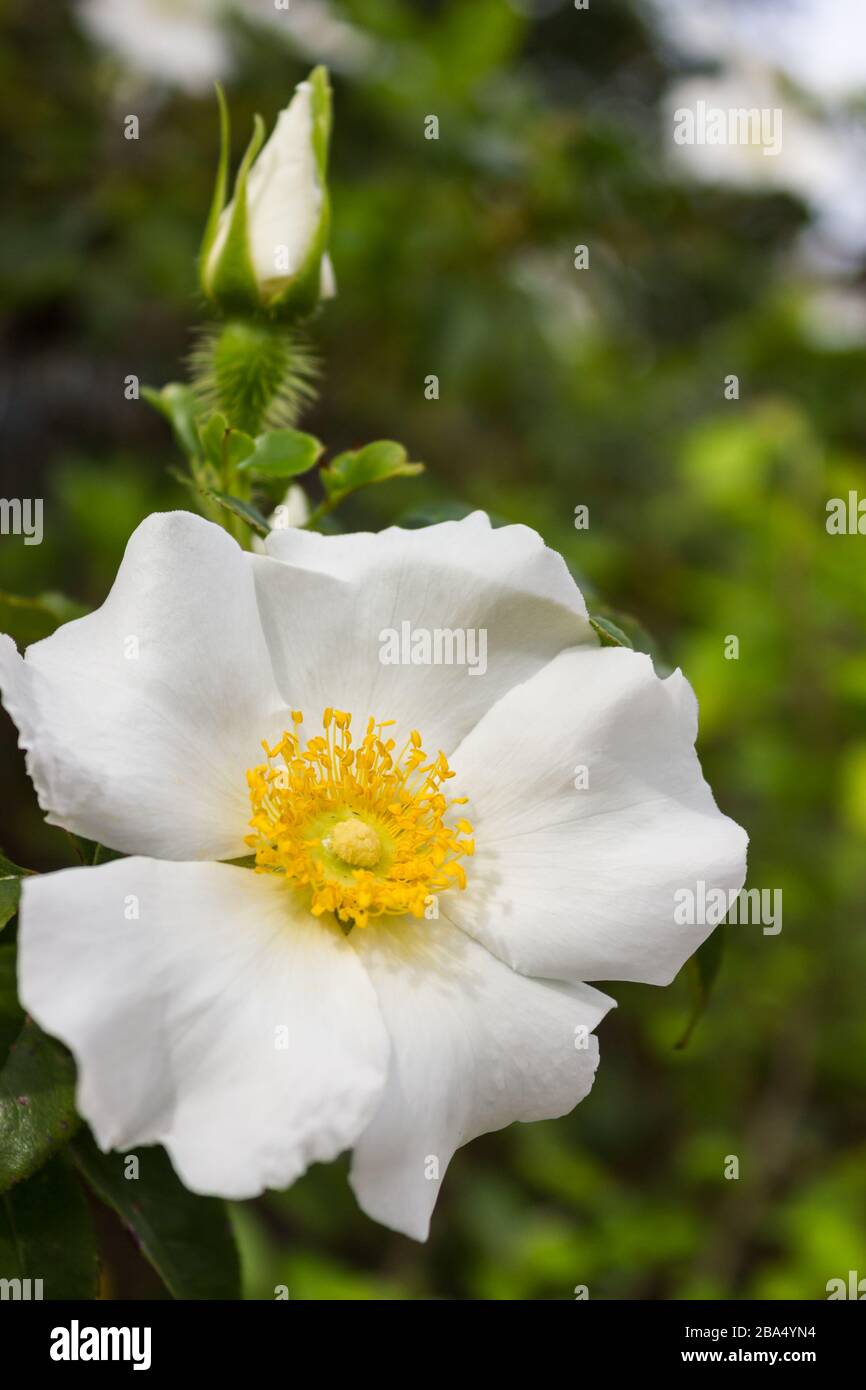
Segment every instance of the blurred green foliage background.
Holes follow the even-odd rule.
[[[603,1024],[596,1089],[570,1118],[489,1135],[455,1156],[424,1248],[375,1226],[356,1210],[341,1163],[312,1171],[290,1191],[235,1208],[248,1296],[268,1298],[284,1283],[294,1298],[569,1298],[584,1283],[593,1298],[824,1298],[827,1279],[866,1272],[865,938],[866,862],[866,540],[826,534],[826,500],[865,486],[864,339],[815,325],[824,288],[796,251],[811,210],[792,194],[698,182],[672,165],[662,97],[685,61],[661,41],[645,5],[612,0],[581,13],[556,0],[349,0],[330,9],[368,41],[334,76],[333,253],[340,293],[313,325],[325,370],[321,400],[302,422],[336,451],[385,436],[402,440],[428,473],[364,492],[342,519],[352,529],[473,506],[532,526],[565,555],[596,608],[616,614],[665,667],[682,666],[701,704],[700,755],[720,806],[751,832],[749,885],[784,891],[783,931],[725,925],[725,958],[708,1008],[686,1049],[676,1049],[692,1009],[686,975],[668,989],[612,985],[621,1007]],[[201,312],[193,263],[210,195],[217,140],[214,99],[130,75],[86,34],[71,6],[0,0],[0,142],[4,155],[5,224],[1,260],[3,495],[45,497],[44,544],[0,539],[0,589],[8,596],[58,591],[89,607],[103,601],[130,532],[150,510],[187,505],[165,467],[177,461],[164,423],[122,389],[128,372],[153,385],[179,376]],[[237,16],[227,22],[235,151],[242,149],[255,110],[270,122],[319,52],[312,24],[303,43]],[[42,869],[73,862],[63,833],[44,827],[7,718],[3,717],[0,844],[19,863]],[[130,1242],[104,1216],[108,1295],[152,1291]],[[23,643],[53,630],[56,614],[3,601],[0,625]],[[833,292],[850,307],[862,296],[866,262],[854,262]],[[140,140],[122,138],[126,113],[140,115]],[[740,400],[723,398],[726,374],[740,376]],[[740,1180],[724,1180],[726,1155],[740,1156]],[[589,506],[589,530],[574,530],[574,506]],[[426,115],[439,116],[439,141],[424,140]],[[425,400],[424,378],[439,376],[440,400]],[[727,635],[739,636],[740,660],[724,659]],[[578,243],[589,245],[589,269],[573,268]]]

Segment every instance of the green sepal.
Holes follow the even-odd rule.
[[[264,142],[265,128],[261,115],[255,115],[252,137],[243,158],[236,178],[230,222],[227,235],[215,267],[210,273],[206,264],[202,268],[202,286],[206,294],[226,312],[255,312],[261,309],[261,298],[253,265],[248,233],[247,184],[250,169]]]
[[[215,86],[219,109],[220,137],[220,151],[212,201],[199,254],[199,273],[201,282],[204,288],[205,270],[209,254],[216,236],[220,215],[226,203],[230,146],[230,118],[227,104],[222,86],[217,82]]]
[[[664,674],[670,669],[657,642],[653,637],[632,614],[605,607],[604,611],[590,612],[589,621],[602,646],[624,647],[650,656],[659,674]],[[586,595],[590,587],[585,576],[575,572],[573,566],[569,566],[573,578]]]
[[[722,926],[717,926],[686,964],[686,968],[692,999],[691,1011],[683,1033],[675,1044],[676,1049],[681,1050],[687,1046],[699,1021],[706,1010],[722,963],[726,941]]]
[[[312,88],[311,107],[313,129],[312,134],[313,149],[320,181],[323,188],[326,186],[327,178],[329,147],[332,124],[332,92],[326,67],[319,65],[311,71],[309,79]]]
[[[624,631],[616,624],[606,617],[599,615],[591,615],[589,620],[590,625],[596,633],[602,646],[622,647],[633,650],[633,643]]]

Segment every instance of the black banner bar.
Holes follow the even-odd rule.
[[[0,1336],[6,1349],[13,1344],[22,1368],[62,1378],[108,1370],[142,1376],[214,1371],[223,1377],[302,1355],[305,1333],[322,1340],[319,1355],[332,1371],[340,1346],[370,1349],[382,1338],[378,1355],[388,1357],[387,1344],[405,1361],[405,1333],[419,1331],[425,1340],[417,1345],[426,1370],[433,1364],[437,1345],[447,1364],[454,1343],[435,1340],[453,1328],[458,1335],[485,1333],[485,1357],[509,1356],[520,1345],[543,1364],[570,1344],[578,1349],[581,1371],[589,1361],[611,1371],[664,1372],[673,1367],[808,1366],[825,1375],[839,1367],[859,1364],[866,1322],[858,1300],[767,1302],[557,1302],[509,1306],[504,1323],[495,1303],[426,1302],[414,1315],[406,1302],[384,1316],[366,1302],[358,1324],[345,1303],[338,1304],[340,1335],[335,1336],[335,1305],[296,1301],[229,1303],[133,1302],[97,1303],[46,1303],[11,1300],[0,1303]],[[533,1336],[540,1325],[556,1336],[581,1340],[544,1345],[522,1340]]]

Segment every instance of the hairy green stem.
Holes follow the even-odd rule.
[[[204,409],[222,413],[231,427],[255,436],[264,430],[294,427],[303,408],[315,398],[316,362],[307,345],[297,332],[275,323],[230,318],[224,324],[204,330],[190,358],[193,390]]]

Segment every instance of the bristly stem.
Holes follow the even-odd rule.
[[[222,325],[205,329],[190,357],[193,390],[205,411],[221,411],[231,427],[255,436],[265,429],[294,428],[303,409],[315,399],[318,364],[306,341],[297,331],[278,324],[231,319]]]

